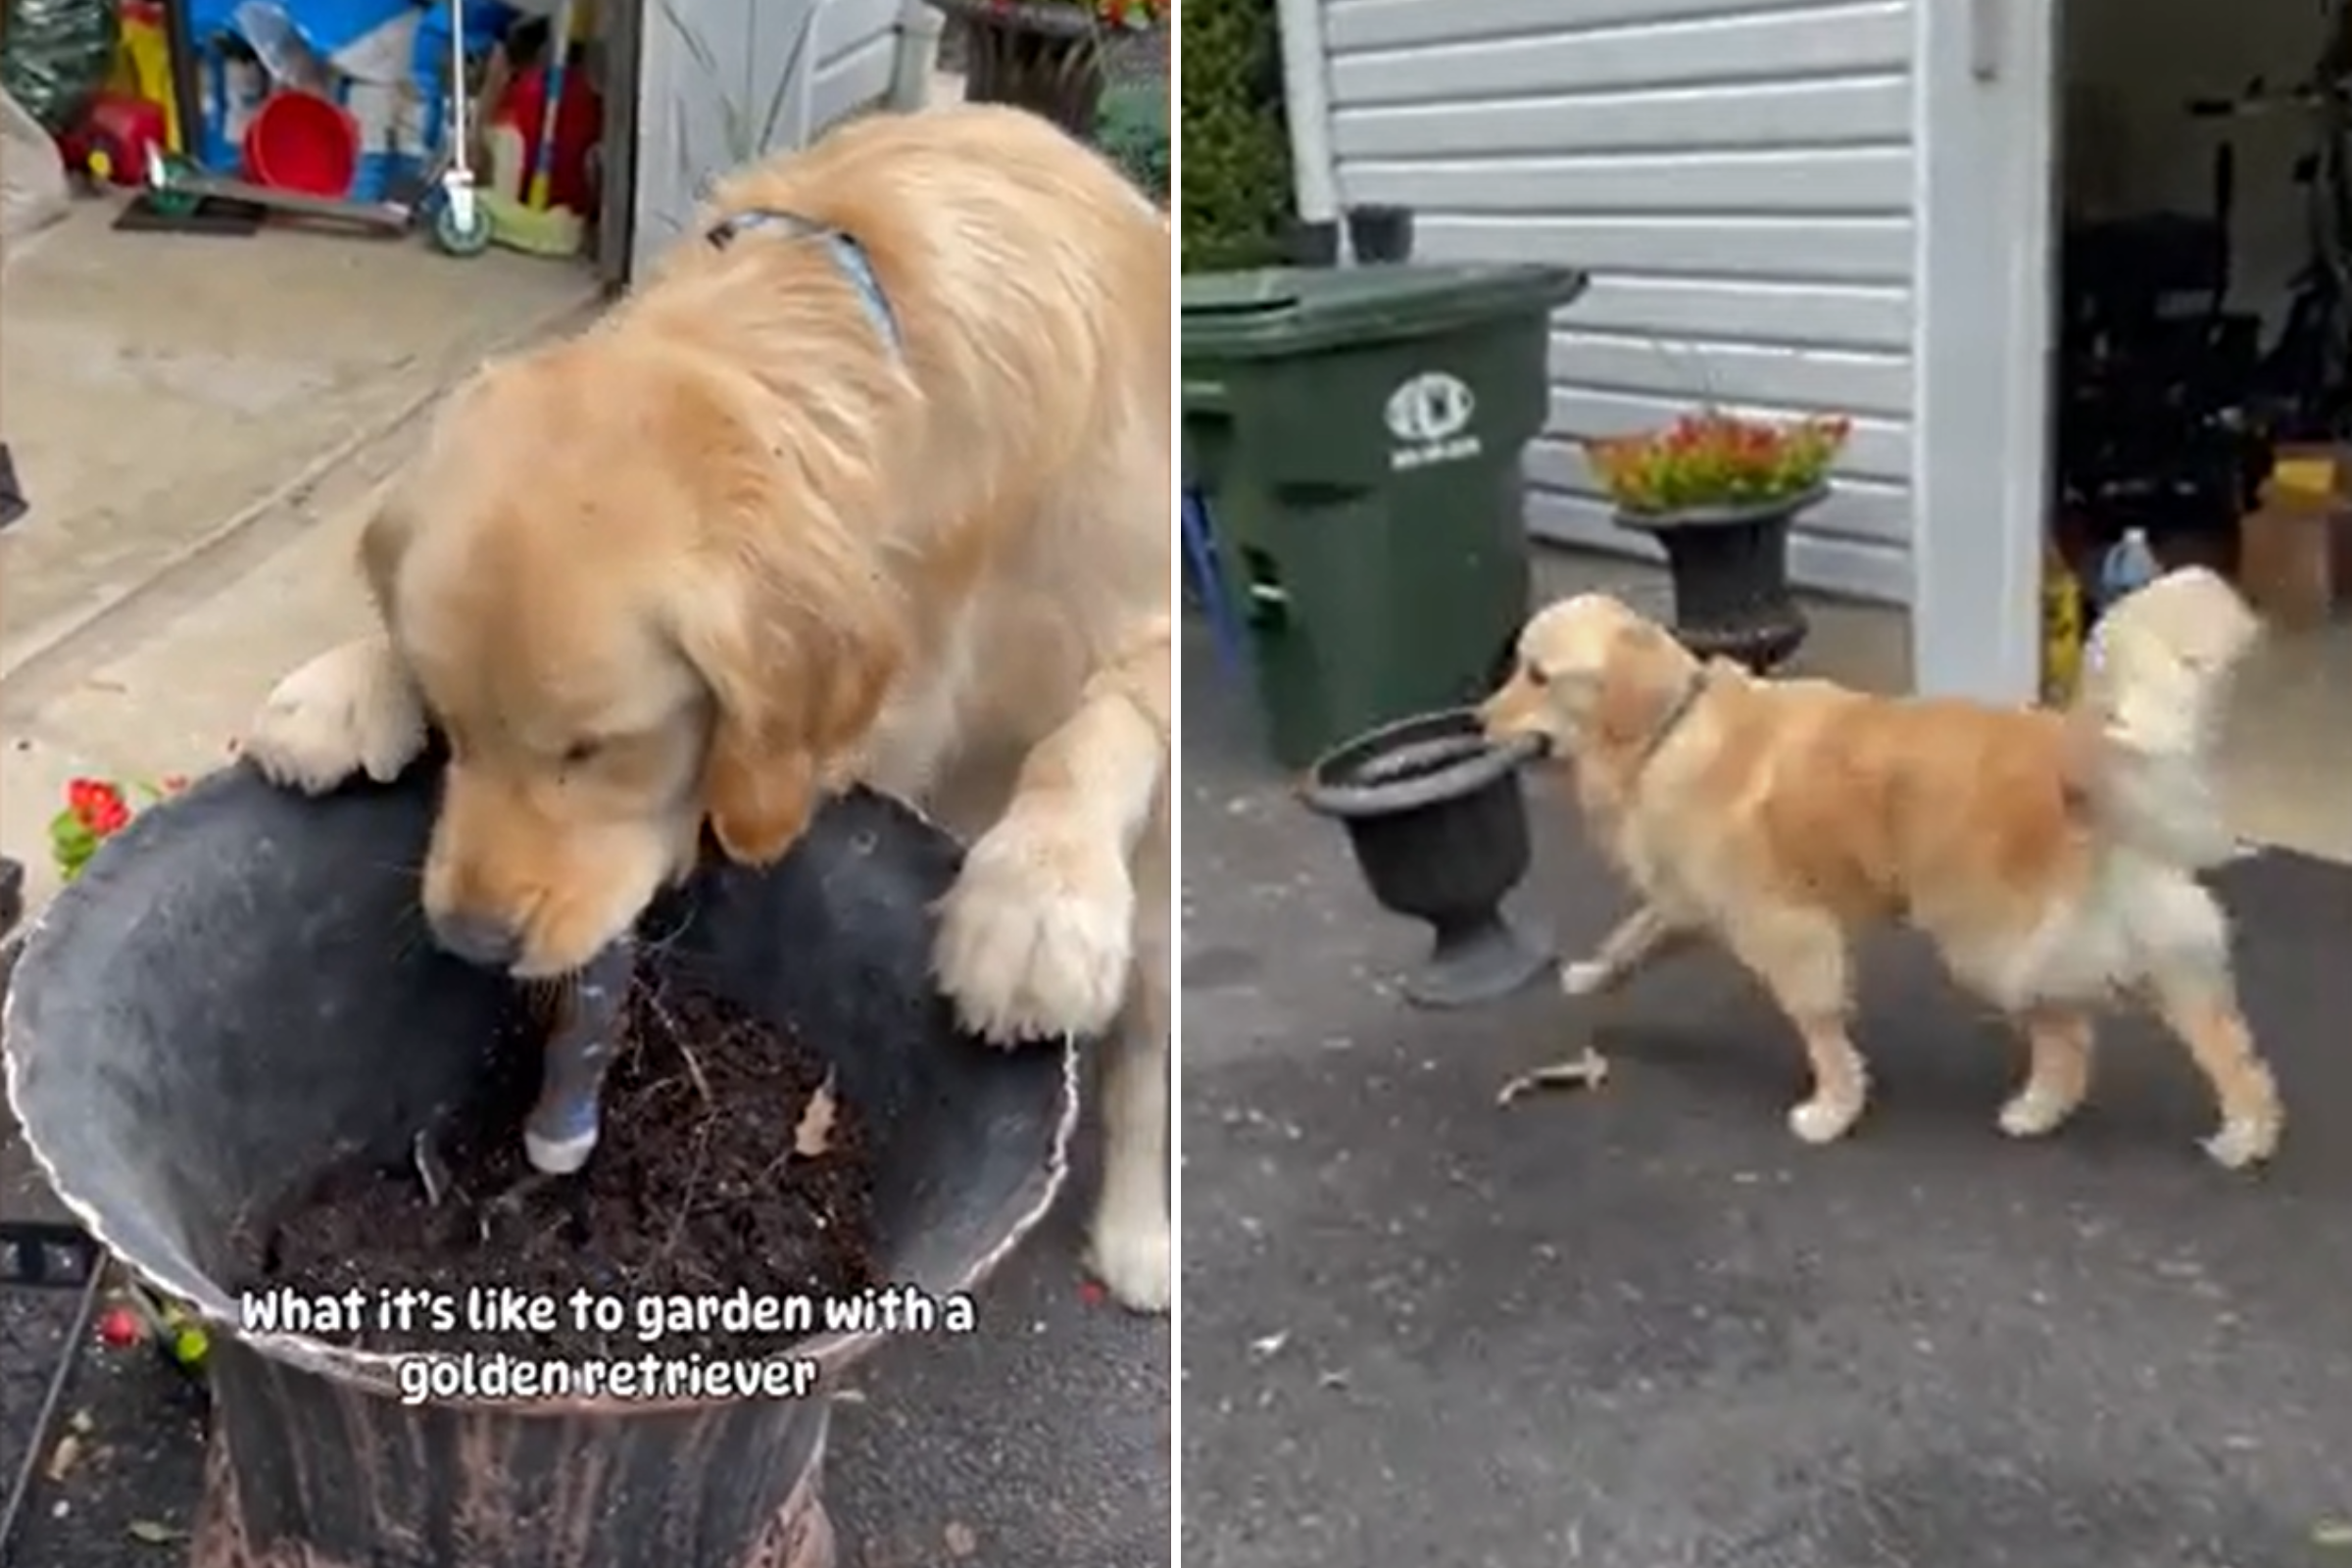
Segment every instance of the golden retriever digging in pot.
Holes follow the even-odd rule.
[[[788,851],[827,790],[855,780],[919,803],[972,846],[942,914],[936,972],[967,1027],[993,1041],[1105,1033],[1105,1172],[1091,1225],[1090,1264],[1129,1307],[1163,1310],[1169,1298],[1167,1086],[1171,672],[1171,259],[1167,224],[1109,165],[1039,119],[1006,108],[970,107],[855,121],[811,148],[739,172],[641,289],[579,337],[488,366],[450,397],[362,542],[383,634],[330,652],[286,677],[267,701],[244,749],[273,780],[313,792],[400,771],[439,729],[452,757],[424,871],[423,906],[442,946],[523,978],[565,975],[628,930],[660,887],[692,867],[704,826],[733,860],[767,864]]]
[[[2080,1104],[2090,1083],[2092,1011],[2117,996],[2143,1000],[2185,1046],[2219,1100],[2220,1123],[2204,1149],[2233,1169],[2270,1158],[2281,1134],[2280,1101],[2235,1001],[2226,915],[2195,874],[2236,853],[2208,788],[2208,740],[2227,676],[2257,635],[2255,618],[2218,575],[2193,567],[2169,574],[2116,605],[2100,625],[2082,690],[2069,712],[2004,710],[1959,700],[1882,700],[1817,680],[1763,681],[1727,662],[1698,662],[1664,630],[1605,594],[1580,594],[1538,612],[1522,632],[1517,669],[1482,710],[1493,736],[1540,735],[1568,768],[1590,830],[1642,902],[1591,957],[1562,970],[1571,996],[1606,992],[1678,941],[1701,934],[1717,939],[1762,983],[1798,1032],[1810,1060],[1812,1092],[1788,1113],[1792,1131],[1810,1144],[1840,1138],[1865,1110],[1869,1072],[1848,1031],[1850,937],[1864,924],[1899,918],[1933,938],[1954,977],[2015,1018],[2030,1047],[2030,1070],[1998,1117],[2002,1131],[2022,1138],[2055,1131]]]

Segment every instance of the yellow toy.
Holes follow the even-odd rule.
[[[2083,597],[2080,582],[2055,545],[2045,545],[2042,591],[2042,699],[2048,706],[2061,706],[2072,698],[2079,680],[2084,637]]]
[[[111,91],[147,100],[164,111],[168,150],[175,155],[186,153],[186,136],[172,87],[169,43],[160,0],[123,0],[120,13],[120,36],[109,85]]]

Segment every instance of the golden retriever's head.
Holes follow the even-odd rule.
[[[795,448],[760,422],[760,402],[706,370],[591,338],[486,370],[448,404],[418,462],[363,537],[363,564],[387,627],[451,753],[424,873],[423,906],[441,944],[457,955],[529,978],[567,974],[625,932],[662,885],[693,865],[706,820],[730,858],[763,864],[786,852],[869,728],[903,656],[906,620],[895,590],[860,529],[872,477],[822,442]]]
[[[1645,745],[1683,696],[1698,662],[1664,630],[1610,595],[1586,592],[1555,603],[1534,614],[1520,634],[1514,670],[1479,710],[1487,735],[1498,741],[1530,736],[1540,737],[1553,759],[1569,759]]]

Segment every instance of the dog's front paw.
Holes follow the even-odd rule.
[[[1587,959],[1569,962],[1561,967],[1559,974],[1560,986],[1564,995],[1573,998],[1592,997],[1606,990],[1613,978],[1612,966],[1599,959]]]
[[[1087,1244],[1085,1266],[1123,1306],[1140,1313],[1154,1314],[1166,1312],[1171,1302],[1171,1238],[1164,1218],[1151,1223],[1097,1224]]]
[[[371,640],[346,645],[311,661],[281,680],[268,698],[238,749],[273,783],[312,794],[326,793],[362,773],[378,782],[390,782],[424,750],[427,736],[422,705],[386,644]]]
[[[996,1044],[1102,1033],[1112,1024],[1124,998],[1132,953],[1135,893],[1115,840],[1039,817],[1011,815],[999,822],[974,845],[942,907],[935,962],[937,977],[966,1029]]]
[[[1799,1140],[1810,1145],[1825,1145],[1843,1137],[1860,1117],[1864,1102],[1858,1097],[1842,1099],[1824,1095],[1816,1095],[1790,1108],[1788,1119],[1790,1130]]]

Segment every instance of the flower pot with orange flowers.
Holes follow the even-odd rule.
[[[1616,525],[1653,537],[1665,554],[1673,588],[1676,635],[1700,657],[1728,657],[1761,673],[1782,663],[1801,645],[1809,627],[1788,580],[1788,554],[1791,523],[1832,492],[1831,470],[1848,438],[1851,423],[1842,416],[1807,416],[1782,420],[1748,417],[1711,409],[1693,413],[1657,431],[1585,442],[1590,461],[1615,508]]]
[[[1103,44],[1106,37],[1123,29],[1142,31],[1166,26],[1174,0],[927,0],[928,5],[964,24],[967,40],[965,94],[967,101],[1008,103],[1041,115],[1081,139],[1093,138],[1104,87]]]

